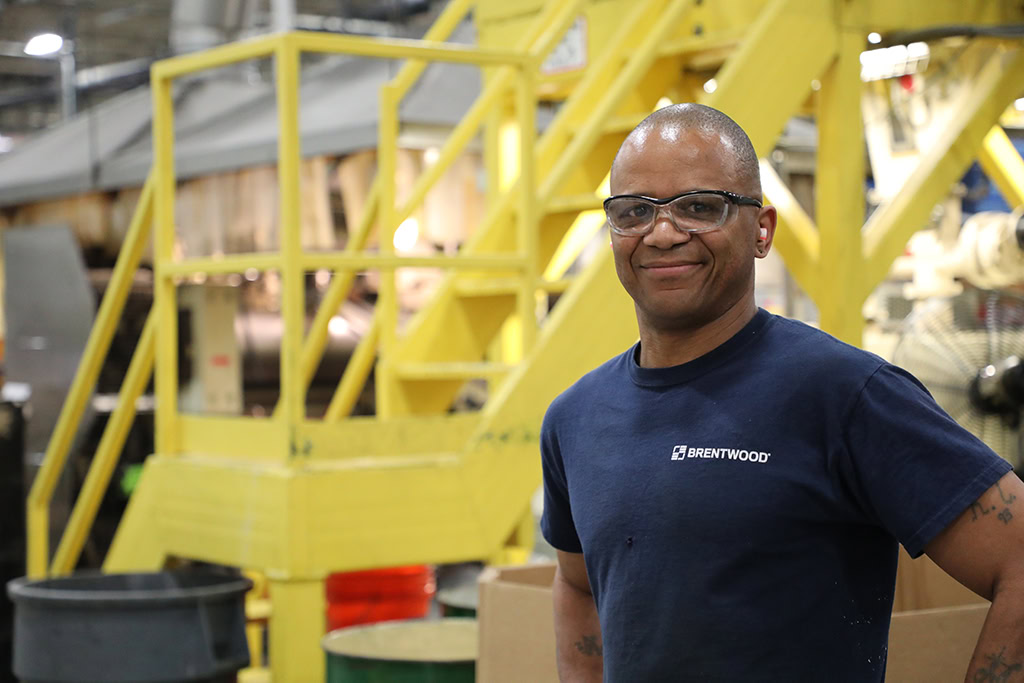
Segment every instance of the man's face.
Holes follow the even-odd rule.
[[[774,230],[774,210],[769,207],[760,210],[754,206],[732,206],[727,222],[720,229],[696,234],[678,232],[665,213],[661,211],[651,232],[641,238],[610,234],[618,278],[635,302],[640,325],[661,329],[699,326],[715,320],[745,298],[753,296],[754,258],[764,256]],[[611,194],[636,194],[661,199],[692,190],[724,190],[747,196],[759,196],[750,179],[744,179],[737,171],[730,149],[718,137],[691,130],[681,130],[669,124],[650,129],[646,135],[638,135],[621,151],[612,174]],[[768,239],[759,241],[759,227],[768,227]]]

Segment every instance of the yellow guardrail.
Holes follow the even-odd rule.
[[[27,575],[39,579],[47,574],[49,562],[49,506],[58,480],[66,462],[77,428],[94,388],[129,293],[133,277],[150,236],[152,221],[153,180],[151,175],[147,180],[97,315],[69,393],[63,405],[41,467],[35,478],[27,500]],[[63,574],[73,569],[127,434],[134,412],[135,402],[147,383],[152,365],[152,325],[147,321],[148,336],[145,332],[138,344],[122,389],[118,407],[109,420],[87,477],[84,496],[79,498],[51,571]]]
[[[262,37],[156,63],[152,69],[154,162],[78,370],[27,503],[28,573],[32,576],[69,572],[76,564],[135,415],[135,404],[156,367],[156,451],[176,453],[180,442],[177,376],[177,280],[190,273],[236,273],[251,269],[279,269],[282,276],[282,314],[285,322],[281,358],[281,398],[272,418],[293,425],[304,419],[306,390],[326,345],[328,325],[360,270],[375,269],[382,271],[380,299],[368,332],[360,342],[337,387],[324,419],[334,422],[348,416],[381,348],[381,371],[389,372],[388,353],[395,348],[398,310],[394,276],[397,267],[432,267],[510,273],[521,283],[518,310],[523,321],[532,322],[535,292],[542,286],[535,257],[537,208],[534,196],[536,85],[539,65],[577,17],[584,0],[547,3],[530,30],[512,51],[444,43],[476,3],[471,0],[452,0],[422,40],[377,39],[298,32]],[[278,149],[280,253],[234,254],[214,258],[175,260],[173,252],[175,215],[174,116],[171,86],[176,77],[267,56],[275,60],[279,134]],[[303,255],[300,242],[299,171],[300,145],[298,122],[300,56],[304,51],[407,60],[395,78],[381,89],[377,175],[365,208],[343,251]],[[513,252],[424,257],[395,255],[392,234],[422,201],[480,130],[489,115],[511,99],[520,129],[519,182],[505,192],[504,206],[515,206],[517,243]],[[49,561],[49,506],[77,427],[105,357],[148,237],[154,225],[154,305],[121,389],[118,406],[109,421],[53,561]],[[480,95],[440,149],[439,159],[417,180],[407,201],[396,207],[395,182],[399,104],[430,62],[449,62],[495,68]],[[303,337],[303,275],[307,270],[329,268],[335,273],[307,336]],[[380,254],[363,251],[376,224],[380,230]],[[536,324],[523,324],[523,342],[528,349],[536,334]],[[386,399],[379,412],[387,414]]]

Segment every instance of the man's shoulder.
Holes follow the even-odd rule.
[[[598,397],[607,395],[609,391],[614,391],[618,384],[629,381],[627,365],[630,353],[634,351],[635,345],[586,373],[556,397],[551,403],[547,412],[550,419],[566,413],[572,413],[578,411],[582,405]]]
[[[789,364],[803,373],[816,376],[823,372],[834,379],[849,377],[865,380],[887,363],[883,358],[845,342],[824,331],[800,321],[775,315],[775,322],[768,337],[772,354],[778,361]]]

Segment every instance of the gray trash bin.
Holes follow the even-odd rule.
[[[131,574],[84,574],[34,581],[22,577],[8,583],[7,592],[15,606],[14,643],[14,674],[25,683],[83,683],[87,682],[138,683],[234,680],[234,674],[250,662],[245,635],[244,595],[252,586],[244,577],[203,569],[186,570]]]

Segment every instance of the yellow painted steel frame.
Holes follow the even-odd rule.
[[[866,30],[893,25],[883,15],[891,1],[756,0],[709,36],[681,39],[672,32],[708,5],[691,0],[644,0],[630,4],[603,52],[582,74],[545,134],[535,139],[538,66],[573,22],[585,0],[547,1],[513,50],[454,46],[443,42],[474,3],[455,0],[422,41],[382,40],[297,33],[270,36],[159,63],[152,68],[154,157],[151,192],[155,237],[156,288],[152,326],[125,383],[125,402],[135,392],[155,351],[158,452],[148,460],[105,565],[106,570],[154,568],[173,555],[260,569],[268,576],[272,601],[271,662],[276,682],[322,680],[323,578],[329,571],[486,558],[519,559],[530,544],[528,501],[539,482],[538,432],[547,403],[578,376],[632,343],[637,333],[632,303],[617,282],[609,250],[604,250],[574,280],[539,330],[533,310],[541,273],[580,212],[593,211],[612,156],[627,132],[667,93],[690,93],[694,83],[683,67],[706,69],[724,59],[715,92],[701,97],[743,124],[762,156],[771,149],[790,116],[806,107],[812,79],[822,83],[813,105],[819,121],[818,195],[814,221],[802,211],[780,180],[765,169],[765,193],[779,208],[781,227],[776,243],[797,279],[820,306],[823,326],[850,342],[860,341],[860,304],[930,209],[977,152],[1015,202],[1021,197],[1021,163],[994,125],[1024,76],[1024,53],[1018,43],[998,43],[972,87],[974,96],[895,200],[877,210],[863,230],[863,164],[857,63]],[[172,80],[187,73],[259,57],[274,57],[278,97],[281,253],[174,260],[174,186]],[[281,400],[271,418],[224,418],[177,413],[176,279],[191,272],[239,272],[251,267],[282,272],[285,328],[281,357]],[[299,238],[299,57],[304,50],[410,60],[380,94],[378,173],[367,207],[343,252],[303,255]],[[517,174],[505,188],[488,188],[492,202],[481,226],[457,256],[423,259],[394,254],[392,234],[484,124],[510,111],[518,127]],[[449,61],[489,68],[484,90],[403,205],[397,205],[395,187],[399,103],[429,61]],[[380,269],[382,287],[373,323],[346,370],[324,421],[305,418],[303,397],[326,340],[326,328],[360,269]],[[42,471],[30,499],[30,572],[46,572],[45,508],[97,365],[96,355],[108,342],[125,276],[117,271]],[[450,269],[435,298],[399,334],[394,270],[405,266],[436,266]],[[936,0],[905,20],[918,29],[934,22],[1021,20],[1019,9],[980,14],[967,2]],[[521,319],[524,361],[512,366],[482,361],[491,338],[511,314]],[[324,266],[336,272],[310,333],[303,339],[303,272]],[[482,412],[443,415],[465,379],[499,377]],[[374,418],[346,417],[375,360],[378,415]],[[134,268],[150,206],[146,192],[122,256],[125,270]],[[118,419],[85,500],[95,500],[128,412]],[[87,524],[90,502],[85,504],[58,559],[66,568]],[[381,253],[362,251],[376,223]],[[519,549],[502,553],[511,538]]]
[[[27,500],[27,575],[39,579],[49,572],[49,507],[57,482],[66,462],[78,424],[94,388],[129,293],[133,276],[138,267],[151,230],[153,183],[152,176],[147,180],[89,337],[79,366],[46,451],[43,464],[34,481]],[[144,389],[151,372],[153,348],[153,326],[148,319],[145,330],[134,354],[119,399],[118,407],[109,420],[87,476],[83,492],[76,504],[50,572],[67,573],[74,567],[124,442],[134,414],[136,401]]]
[[[302,255],[299,229],[299,55],[305,51],[500,66],[511,71],[520,124],[532,126],[537,112],[534,79],[540,57],[530,53],[472,48],[427,41],[375,40],[296,32],[252,41],[158,63],[153,68],[154,130],[156,318],[160,333],[156,338],[157,454],[150,459],[104,568],[114,570],[160,562],[168,553],[266,569],[275,606],[271,619],[271,665],[278,680],[315,680],[322,672],[322,658],[310,655],[324,624],[308,615],[323,611],[322,580],[325,570],[392,564],[411,555],[427,560],[461,559],[493,553],[491,542],[472,529],[475,515],[462,504],[439,507],[440,518],[421,520],[432,527],[463,528],[448,542],[428,549],[403,547],[393,556],[350,555],[340,560],[336,550],[356,547],[346,542],[310,547],[318,516],[335,530],[334,515],[315,512],[314,506],[337,500],[357,500],[342,482],[354,482],[366,493],[391,489],[407,493],[422,486],[452,493],[459,461],[454,454],[349,461],[312,467],[312,452],[323,441],[304,414],[305,389],[323,338],[319,330],[303,342],[303,273],[322,266],[338,271],[326,302],[336,308],[355,271],[374,267],[382,272],[380,299],[371,333],[363,340],[329,408],[327,419],[334,422],[348,413],[372,360],[378,338],[384,360],[395,339],[398,306],[393,273],[399,267],[426,266],[520,273],[524,311],[532,310],[538,274],[528,255],[536,246],[532,202],[533,136],[522,135],[521,169],[527,181],[518,194],[518,253],[426,258],[394,255],[392,237],[404,208],[395,207],[394,173],[400,96],[415,82],[408,69],[381,91],[379,167],[372,208],[363,216],[345,252]],[[173,259],[175,187],[171,85],[174,78],[241,60],[269,56],[274,57],[278,107],[281,250],[279,254],[237,254],[211,259]],[[280,270],[283,283],[281,308],[285,323],[281,354],[281,401],[272,418],[262,419],[179,415],[177,408],[175,311],[177,278],[192,273],[232,273],[252,268]],[[209,504],[231,516],[248,514],[250,533],[235,536],[189,514],[209,514]],[[156,516],[169,504],[180,514],[164,517],[158,546],[136,543],[144,528],[138,518]],[[472,137],[471,125],[447,147],[435,173],[417,186],[422,196]],[[381,254],[361,253],[375,217],[381,228]],[[409,433],[400,431],[395,450],[406,453],[410,446]],[[259,523],[257,510],[274,510],[274,522]],[[331,312],[328,304],[317,315],[325,328]],[[240,449],[247,458],[229,463],[224,459]],[[531,343],[536,327],[525,326],[524,337]],[[522,543],[532,534],[532,527],[517,534]],[[385,477],[376,484],[357,474]],[[385,510],[399,502],[385,496]],[[374,508],[368,499],[360,509]],[[386,375],[386,361],[377,370]]]

